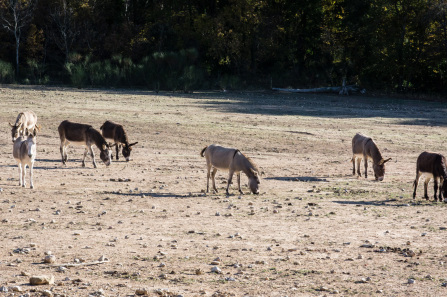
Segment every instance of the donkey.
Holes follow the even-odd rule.
[[[376,144],[371,138],[361,134],[357,133],[352,140],[352,150],[353,156],[351,161],[353,164],[353,175],[355,175],[355,164],[357,160],[357,172],[358,176],[361,176],[360,168],[361,160],[364,159],[365,174],[365,178],[367,178],[367,173],[368,159],[371,159],[373,163],[373,168],[376,181],[381,181],[384,179],[385,171],[385,163],[391,160],[391,158],[383,159],[381,154]]]
[[[439,184],[439,194],[438,198],[441,203],[442,199],[442,195],[447,199],[447,178],[446,159],[443,155],[435,153],[426,152],[422,152],[417,158],[416,169],[416,177],[413,186],[414,186],[413,199],[415,199],[417,186],[420,178],[423,173],[426,177],[424,184],[424,198],[429,201],[429,197],[427,193],[427,187],[429,182],[432,177],[434,181],[434,201],[438,200],[437,199],[437,194],[438,186]],[[438,183],[438,178],[440,182]]]
[[[28,135],[26,139],[25,136],[20,136],[14,141],[13,148],[13,158],[17,161],[18,165],[19,173],[19,186],[25,187],[26,185],[25,176],[26,178],[26,166],[30,167],[30,188],[32,189],[34,188],[33,181],[33,167],[36,156],[36,140],[37,130],[38,129],[34,128],[32,133],[28,133],[27,129],[24,130]]]
[[[138,142],[133,143],[129,144],[127,135],[122,125],[116,124],[110,121],[106,121],[100,128],[102,132],[103,137],[107,139],[111,139],[115,142],[116,150],[116,160],[119,160],[119,146],[122,146],[122,153],[126,160],[126,161],[130,161],[130,155],[133,145],[137,144]]]
[[[226,194],[229,195],[229,187],[232,181],[233,173],[237,174],[238,189],[241,194],[243,194],[240,185],[240,172],[243,171],[247,176],[249,180],[249,185],[250,189],[253,194],[259,194],[259,188],[260,180],[258,176],[259,170],[252,160],[243,154],[237,149],[231,148],[227,148],[213,144],[203,148],[200,154],[201,156],[206,158],[207,168],[207,193],[209,190],[209,181],[211,168],[213,168],[211,173],[212,181],[212,185],[215,192],[218,192],[215,183],[215,175],[218,169],[230,171],[226,190]]]
[[[96,145],[100,151],[100,157],[107,167],[111,164],[111,150],[106,141],[99,132],[89,125],[75,123],[65,120],[59,125],[58,130],[61,142],[60,149],[63,164],[65,165],[68,159],[67,152],[67,148],[70,143],[77,145],[86,146],[82,162],[82,167],[85,167],[85,159],[88,152],[92,156],[94,168],[97,168],[94,153],[92,149],[92,145]]]
[[[10,123],[8,124],[12,127],[11,131],[12,137],[12,141],[14,142],[16,138],[20,136],[21,134],[23,137],[26,133],[26,131],[33,131],[34,127],[36,127],[37,123],[37,115],[32,111],[26,111],[18,114],[16,121],[14,125]]]

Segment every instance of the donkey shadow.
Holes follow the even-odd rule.
[[[377,206],[398,207],[404,207],[408,206],[408,203],[391,203],[394,202],[398,202],[398,199],[386,199],[382,201],[377,200],[375,201],[345,201],[341,200],[333,201],[331,202],[343,205],[349,205],[368,206]]]
[[[287,181],[291,181],[310,182],[328,182],[328,180],[326,178],[322,177],[304,176],[294,177],[289,177],[267,177],[262,179],[268,180]]]

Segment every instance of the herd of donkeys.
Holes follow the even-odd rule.
[[[129,143],[127,135],[122,125],[107,121],[100,127],[102,134],[90,125],[74,123],[64,119],[58,128],[61,143],[60,148],[62,163],[66,164],[68,158],[67,153],[67,148],[70,143],[85,146],[84,156],[82,160],[82,166],[85,167],[85,158],[88,152],[92,157],[94,167],[96,168],[95,156],[92,148],[94,144],[100,151],[100,157],[106,166],[110,165],[113,157],[112,152],[112,146],[116,147],[116,159],[119,160],[119,149],[122,148],[122,153],[126,160],[129,161],[132,147],[139,142]],[[227,196],[229,194],[229,189],[234,173],[236,173],[239,193],[243,194],[240,183],[240,173],[243,172],[249,179],[248,185],[252,193],[258,194],[260,185],[259,170],[253,160],[234,148],[228,148],[213,144],[202,149],[200,155],[206,158],[207,170],[207,193],[209,189],[209,181],[211,176],[213,191],[218,192],[215,183],[215,176],[218,169],[230,171],[226,189]],[[13,157],[17,161],[19,170],[19,185],[25,187],[26,166],[30,167],[30,188],[34,188],[33,181],[33,167],[36,156],[36,136],[40,129],[35,112],[30,111],[20,112],[14,125],[10,123],[13,145]],[[428,200],[427,187],[429,182],[433,177],[434,185],[434,201],[442,201],[442,197],[447,198],[447,177],[446,160],[444,156],[437,153],[424,152],[419,155],[416,165],[416,177],[413,185],[414,189],[413,198],[415,198],[418,182],[422,174],[426,176],[424,184],[424,198]],[[371,160],[376,181],[383,181],[385,173],[385,163],[392,159],[383,158],[376,144],[370,137],[357,133],[352,140],[352,150],[353,176],[357,164],[357,175],[361,176],[360,164],[364,159],[364,174],[367,179],[367,172],[368,160]],[[106,139],[111,139],[113,143],[107,143]]]

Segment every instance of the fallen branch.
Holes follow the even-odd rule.
[[[61,267],[59,266],[68,267],[86,266],[96,265],[105,263],[110,262],[107,260],[102,261],[87,262],[81,263],[71,263],[61,264],[57,264],[49,265],[52,267]]]
[[[366,93],[366,89],[360,89],[358,86],[352,85],[349,86],[331,87],[314,88],[306,89],[296,89],[276,88],[272,88],[273,91],[289,92],[296,93],[338,93],[341,95],[349,95],[349,93],[359,92],[362,94]]]

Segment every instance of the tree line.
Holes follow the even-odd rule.
[[[300,88],[340,85],[344,79],[350,84],[356,84],[368,89],[401,92],[446,93],[447,79],[447,3],[442,0],[236,0],[0,0],[0,83],[67,84],[75,86],[141,87],[158,90],[191,90],[205,88],[289,87]]]

